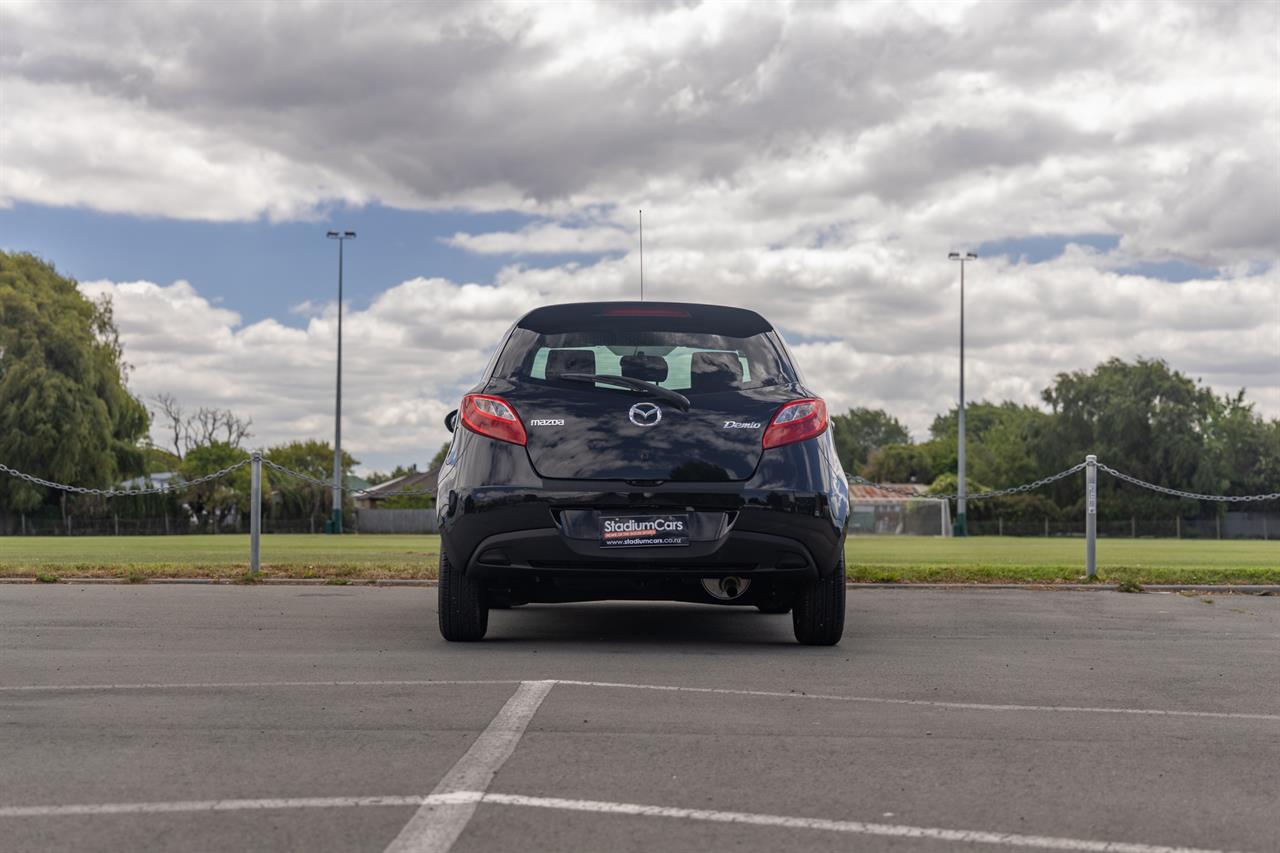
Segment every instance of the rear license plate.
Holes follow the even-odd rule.
[[[601,545],[605,547],[689,546],[689,523],[687,514],[663,514],[657,515],[601,516]]]

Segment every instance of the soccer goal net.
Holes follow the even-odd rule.
[[[885,497],[862,497],[851,499],[851,519],[849,529],[850,534],[880,534],[930,536],[950,536],[952,531],[949,500],[936,498],[912,497],[891,498]]]

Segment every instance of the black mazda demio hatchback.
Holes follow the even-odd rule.
[[[527,603],[621,599],[666,600],[752,606],[767,613],[792,613],[795,636],[801,643],[830,645],[842,638],[845,610],[844,545],[849,508],[848,485],[836,457],[825,402],[806,387],[781,337],[759,313],[737,308],[682,303],[618,302],[556,305],[533,310],[515,323],[498,346],[481,379],[445,421],[454,436],[437,484],[441,538],[439,627],[446,640],[477,641],[486,633],[489,610]]]

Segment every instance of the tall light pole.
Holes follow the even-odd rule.
[[[953,536],[967,536],[966,501],[966,446],[965,423],[965,383],[964,284],[965,262],[977,259],[977,255],[971,252],[950,252],[947,258],[960,263],[960,360],[958,426],[958,476],[957,513],[953,528]]]
[[[339,241],[337,353],[335,419],[335,450],[333,472],[333,486],[332,517],[329,527],[329,532],[339,534],[343,532],[342,502],[342,459],[341,436],[342,392],[342,316],[343,294],[343,248],[346,240],[356,238],[355,231],[328,231],[326,237]]]

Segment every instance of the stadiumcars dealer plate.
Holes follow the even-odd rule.
[[[689,546],[689,519],[687,514],[622,515],[621,516],[603,515],[600,519],[600,539],[602,547],[644,547]]]

